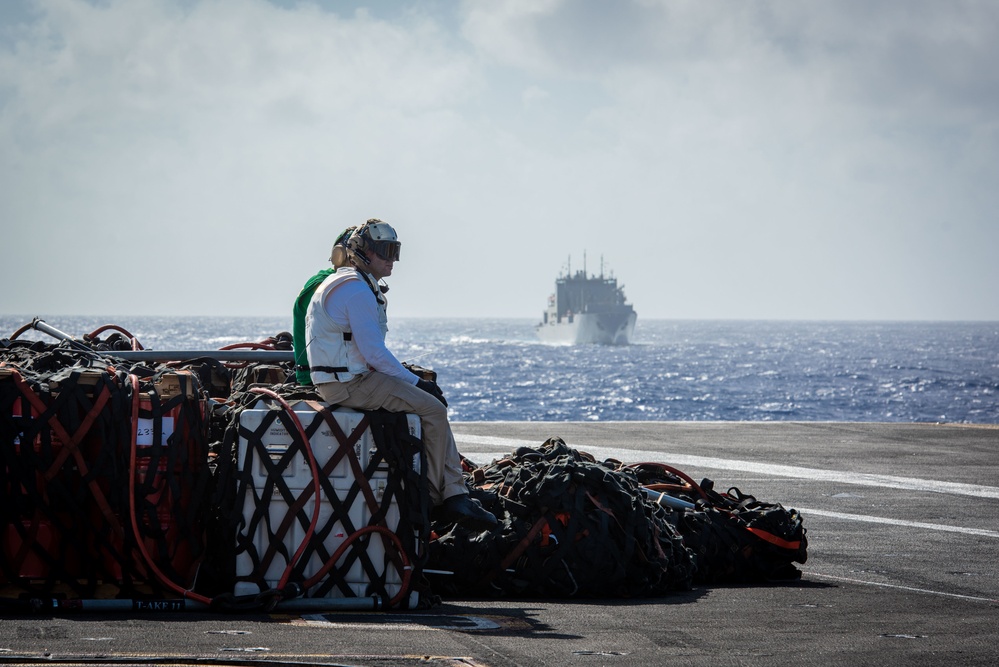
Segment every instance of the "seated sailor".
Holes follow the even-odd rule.
[[[421,378],[406,368],[386,347],[387,319],[386,287],[378,282],[391,274],[400,252],[401,245],[393,228],[381,220],[371,219],[338,239],[331,257],[335,268],[314,291],[305,314],[305,341],[309,370],[320,396],[329,403],[362,410],[384,409],[395,412],[415,413],[421,418],[430,493],[435,519],[468,523],[485,529],[497,525],[497,519],[469,495],[463,480],[460,457],[448,419],[445,398],[436,383]]]

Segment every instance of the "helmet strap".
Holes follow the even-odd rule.
[[[378,303],[384,305],[385,301],[382,295],[389,290],[387,285],[381,286],[375,281],[371,275],[362,269],[358,270],[367,285],[375,296]]]

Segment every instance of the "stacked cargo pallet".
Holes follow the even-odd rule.
[[[350,598],[374,600],[375,606],[415,607],[420,600],[412,585],[425,554],[429,532],[419,419],[414,416],[369,414],[331,409],[308,394],[289,404],[281,395],[260,385],[244,386],[221,402],[200,386],[198,362],[147,367],[126,365],[113,356],[86,354],[67,346],[7,341],[0,351],[0,597],[7,599],[100,600],[186,599],[218,608],[257,606],[267,608],[291,598],[331,601]]]

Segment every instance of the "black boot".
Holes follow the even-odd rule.
[[[460,494],[448,498],[439,506],[435,510],[433,516],[434,520],[452,523],[460,523],[468,527],[486,530],[494,529],[499,523],[494,515],[482,507],[480,503],[466,494]]]

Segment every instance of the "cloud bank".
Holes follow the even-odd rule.
[[[601,257],[623,283],[641,318],[999,319],[998,198],[993,183],[999,160],[999,8],[991,2],[714,2],[561,0],[448,3],[323,3],[252,0],[43,0],[0,11],[0,217],[3,227],[0,312],[23,314],[284,314],[305,280],[324,265],[337,232],[374,215],[395,224],[404,244],[392,282],[394,315],[538,317],[556,275],[568,264],[598,272]]]

